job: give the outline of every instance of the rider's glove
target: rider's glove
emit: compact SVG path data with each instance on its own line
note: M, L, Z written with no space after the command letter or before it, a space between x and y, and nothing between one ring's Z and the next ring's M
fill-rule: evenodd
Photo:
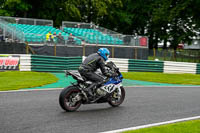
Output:
M108 72L109 73L106 73L107 78L108 77L112 77L113 74Z
M117 73L113 73L112 76L113 77L117 77L119 75Z

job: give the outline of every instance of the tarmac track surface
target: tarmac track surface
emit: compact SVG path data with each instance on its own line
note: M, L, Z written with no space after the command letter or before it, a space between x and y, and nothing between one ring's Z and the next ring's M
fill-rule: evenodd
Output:
M78 111L70 113L62 110L59 105L58 100L59 94L61 90L38 91L16 92L0 92L0 133L92 133L113 130L154 123L196 116L200 116L200 87L126 87L126 98L124 102L120 107L114 108L110 107L107 103L102 104L98 104L82 105Z

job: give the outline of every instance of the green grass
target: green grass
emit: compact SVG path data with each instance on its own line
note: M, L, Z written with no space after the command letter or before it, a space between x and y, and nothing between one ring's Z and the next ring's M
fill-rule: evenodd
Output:
M12 90L16 90L24 88L28 88L40 86L47 84L56 82L58 80L54 75L49 73L29 72L10 71L5 71L7 72L0 72L0 91Z
M122 73L122 75L123 75L125 79L137 80L146 81L162 83L176 84L189 85L200 85L200 75L190 74L167 74L163 73L147 72L130 72L126 73Z
M0 55L0 57L8 57L10 55Z
M161 61L170 61L183 62L199 63L200 63L200 59L195 58L197 59L187 58L182 58L178 57L175 59L171 57L158 57L148 56L148 60L152 60L159 59Z
M30 72L8 71L6 72L0 72L0 91L12 90L16 90L25 88L29 88L42 86L48 84L57 82L58 79L52 74L51 73L31 72ZM127 73L123 73L124 78L129 79L137 80L154 82L163 83L177 84L192 85L200 85L200 75L190 74L166 74L162 73L144 72L129 72Z
M200 120L193 120L191 121L183 122L171 124L159 126L155 127L147 128L136 130L124 132L125 133L200 133Z

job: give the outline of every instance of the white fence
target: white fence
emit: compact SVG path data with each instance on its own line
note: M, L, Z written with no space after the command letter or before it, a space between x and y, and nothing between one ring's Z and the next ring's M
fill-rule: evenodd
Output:
M129 59L125 59L115 58L109 58L108 61L111 61L115 63L118 68L119 68L121 72L128 72L128 65ZM84 56L83 57L82 56L83 62L86 57Z
M20 71L31 71L31 55L21 55L20 58Z
M177 62L165 61L164 62L164 73L189 73L196 74L197 68L197 64L195 63Z
M119 68L121 72L128 72L128 69L129 59L125 59L115 58L110 58L109 61L111 61L115 63L118 68Z
M184 73L197 74L198 68L197 66L199 65L200 67L200 64L195 63L179 62L164 61L163 72L164 73ZM108 62L109 61L113 61L120 70L122 72L128 72L129 70L129 59L112 58L109 58ZM18 56L20 56L20 71L31 71L31 55L25 55L23 54ZM83 60L87 57L85 57L83 55L82 60Z

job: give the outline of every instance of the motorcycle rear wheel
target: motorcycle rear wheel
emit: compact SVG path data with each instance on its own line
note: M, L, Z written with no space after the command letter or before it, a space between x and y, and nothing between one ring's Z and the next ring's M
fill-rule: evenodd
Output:
M117 107L121 104L122 104L125 98L125 91L124 87L120 87L121 91L121 95L120 98L115 98L114 94L115 96L115 91L113 94L109 99L108 102L112 107Z
M59 98L59 103L62 109L68 112L72 112L77 110L81 105L82 101L81 103L81 100L77 101L78 102L73 102L73 100L80 92L80 90L74 86L70 86L65 88L61 91Z

